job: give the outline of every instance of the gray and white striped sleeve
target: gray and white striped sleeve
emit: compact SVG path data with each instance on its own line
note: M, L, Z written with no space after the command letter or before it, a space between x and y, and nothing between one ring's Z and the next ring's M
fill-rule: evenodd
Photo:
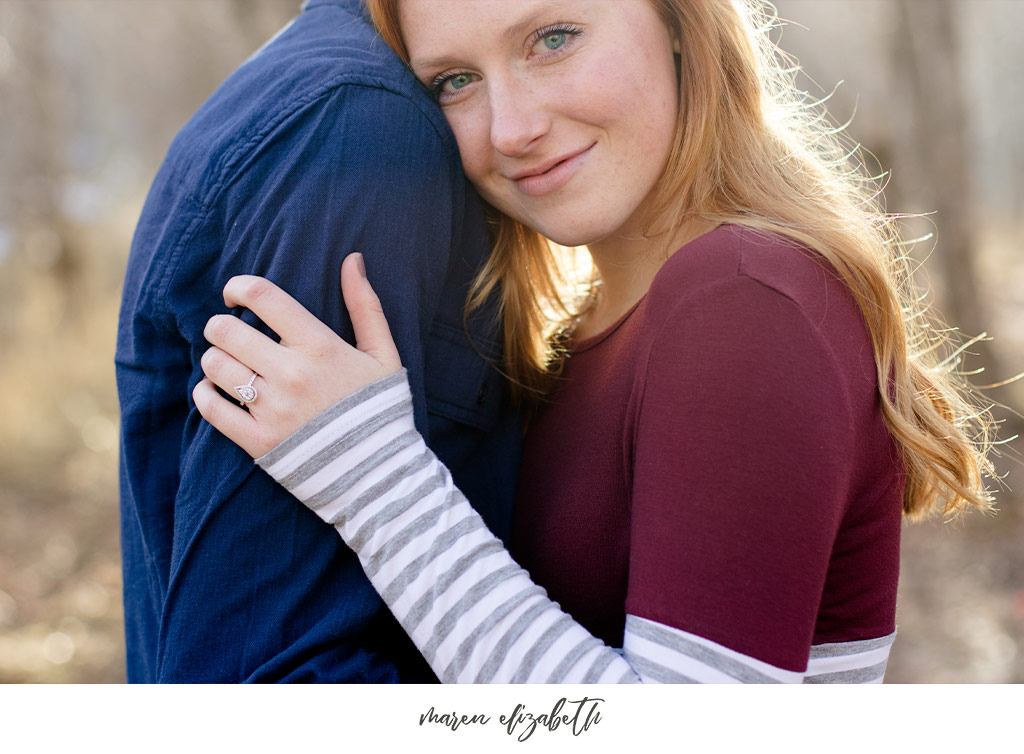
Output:
M454 485L447 469L436 459L414 427L410 395L404 371L389 376L338 402L256 462L337 531L355 552L372 583L442 682L553 683L715 682L801 682L805 674L779 669L695 635L639 617L628 615L622 651L604 645L559 608L506 551Z

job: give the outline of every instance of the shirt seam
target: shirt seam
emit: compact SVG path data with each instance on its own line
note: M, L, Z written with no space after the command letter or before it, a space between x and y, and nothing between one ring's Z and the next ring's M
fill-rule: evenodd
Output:
M643 388L639 397L637 420L642 412L645 401L647 382L646 376L650 374L650 364L658 342L662 337L665 329L680 309L698 295L716 286L728 284L744 278L769 290L789 301L811 328L820 344L828 355L837 375L844 375L831 344L821 333L820 322L816 324L799 301L777 287L745 271L744 266L746 239L739 237L740 247L735 271L728 277L720 277L702 284L680 297L663 318L650 343L644 369L645 378ZM852 403L845 380L840 380L844 407L848 417L852 416ZM848 422L847 430L852 433L852 427Z

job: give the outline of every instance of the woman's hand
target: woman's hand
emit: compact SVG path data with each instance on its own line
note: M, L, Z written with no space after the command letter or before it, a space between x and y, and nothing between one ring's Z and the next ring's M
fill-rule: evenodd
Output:
M378 299L366 277L362 255L350 253L341 266L341 285L356 337L356 348L348 344L286 293L266 279L253 276L238 276L229 280L224 289L224 300L228 307L247 307L282 338L279 344L234 316L220 314L210 319L203 334L213 346L205 352L200 362L206 377L194 388L193 397L200 414L213 426L255 458L263 455L322 411L357 390L401 369L400 359ZM241 407L241 400L231 402L217 392L215 385L231 396L249 397L248 386L255 390L255 398Z

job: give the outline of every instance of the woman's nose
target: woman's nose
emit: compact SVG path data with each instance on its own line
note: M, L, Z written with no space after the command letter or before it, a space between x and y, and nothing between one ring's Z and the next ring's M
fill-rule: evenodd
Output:
M548 132L550 125L550 118L541 97L526 83L512 77L508 80L497 82L492 80L489 90L491 110L491 143L495 150L506 156L516 156L522 154L535 142Z

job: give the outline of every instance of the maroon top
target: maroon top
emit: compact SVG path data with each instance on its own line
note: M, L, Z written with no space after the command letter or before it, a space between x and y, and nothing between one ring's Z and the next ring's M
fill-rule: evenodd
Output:
M820 256L783 239L725 225L684 246L661 268L644 300L603 334L572 344L561 387L531 427L524 452L512 546L514 556L566 611L606 643L621 647L627 612L692 633L781 668L803 672L811 645L881 637L894 632L904 467L881 414L872 347L863 319L848 289Z

